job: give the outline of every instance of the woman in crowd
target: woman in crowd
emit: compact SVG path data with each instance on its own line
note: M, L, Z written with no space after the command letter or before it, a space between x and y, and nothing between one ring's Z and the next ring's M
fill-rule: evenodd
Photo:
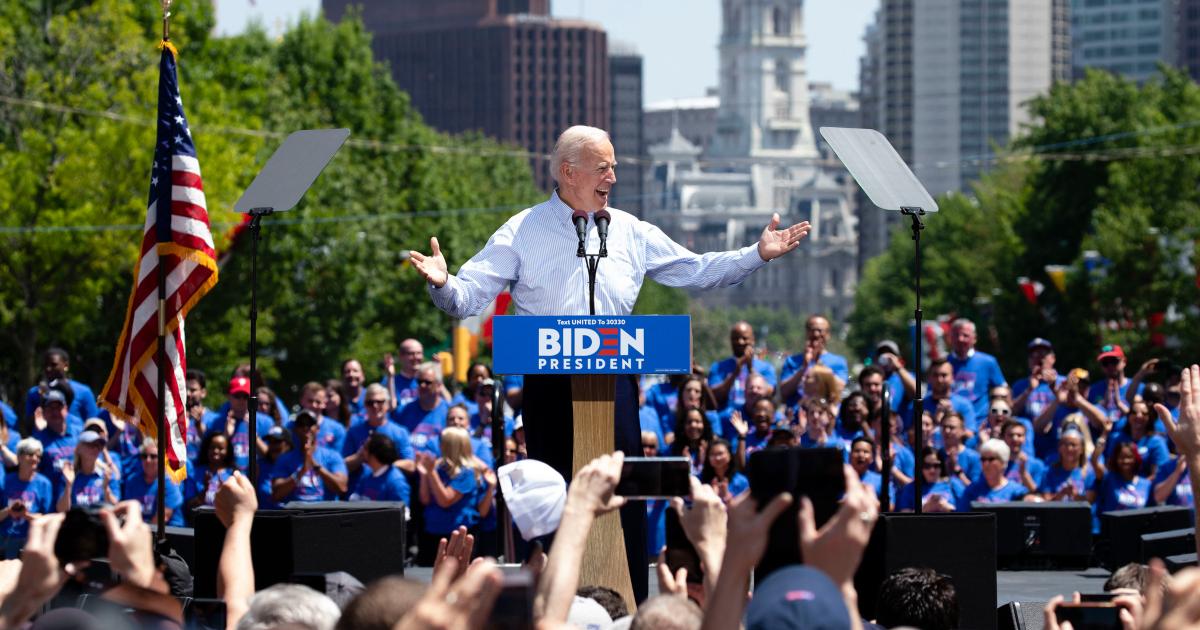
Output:
M849 447L848 456L850 465L864 485L870 489L874 496L879 497L882 487L882 476L877 472L870 469L874 461L875 445L872 440L863 436L852 439ZM895 483L889 485L889 504L895 504Z
M458 403L451 406L447 413L445 426L463 428L470 435L471 453L489 467L494 465L493 449L490 439L484 438L482 430L476 435L470 434L470 412L465 404Z
M56 503L58 511L66 512L73 506L87 507L105 505L114 505L120 501L120 473L100 458L104 445L104 437L89 429L80 435L72 462L65 462L61 470L64 481L64 490Z
M123 495L125 499L136 500L142 504L142 516L146 523L156 523L158 508L157 499L158 483L158 456L156 440L147 437L142 442L139 453L142 470L139 474L135 474L126 479ZM165 489L164 519L167 525L182 527L184 523L182 514L183 498L179 486L168 477Z
M408 505L410 498L410 488L403 473L392 464L400 458L392 438L383 433L375 433L366 441L366 465L370 470L361 476L349 499L353 501L401 501Z
M714 439L713 428L708 416L702 409L693 407L685 412L680 418L673 433L676 437L671 444L670 453L675 456L685 456L690 458L692 473L699 476L705 462L707 449ZM682 396L680 406L683 407Z
M844 386L840 379L836 377L831 368L818 364L808 368L803 380L803 401L824 401L830 408L835 416L841 403L841 397Z
M231 477L235 469L232 449L229 438L225 433L213 431L206 434L200 448L200 458L193 472L184 482L184 495L188 513L202 505L212 505L216 493L222 483ZM259 475L264 475L260 468Z
M1064 423L1059 437L1057 450L1058 458L1046 470L1036 492L1046 501L1093 501L1095 477L1094 471L1088 466L1084 434L1077 423Z
M988 503L1022 500L1027 493L1023 486L1009 480L1005 474L1010 456L1010 448L1001 440L992 438L982 444L980 451L980 459L982 473L979 479L966 488L959 500L958 511L971 511L971 502L981 502Z
M351 423L351 411L349 399L342 381L338 379L329 379L325 382L326 398L326 404L324 410L325 416L336 420L347 429Z
M1032 434L1033 430L1032 423L1023 418L1018 418L1013 415L1012 405L1003 397L994 397L990 401L988 414L983 422L979 425L975 435L967 441L967 447L974 448L991 438L1004 439L1004 424L1010 421L1017 422L1026 427L1025 442L1022 446L1022 452L1026 453L1027 458L1034 457Z
M1129 408L1129 412L1124 420L1118 423L1119 431L1115 425L1108 441L1106 456L1110 457L1118 445L1125 443L1135 444L1141 463L1138 473L1147 478L1154 479L1159 468L1169 462L1171 458L1166 438L1156 432L1155 427L1156 418L1152 418L1150 406L1143 400L1136 398Z
M451 405L462 404L466 406L469 415L475 415L478 411L476 395L480 383L486 380L492 380L494 388L494 375L490 366L481 362L475 362L468 368L466 385L459 391L455 393L450 402Z
M923 479L922 488L922 512L951 512L955 510L964 489L960 483L948 477L944 463L939 452L931 446L927 446L922 449L922 463L920 473ZM915 511L915 484L910 484L903 487L898 494L895 505L896 511L907 512Z
M476 524L469 529L470 533L475 537L475 557L482 556L494 557L499 555L499 540L497 528L498 523L494 506L494 500L498 480L495 471L477 458L477 476L481 482L477 486L475 497L475 510L478 516Z
M730 443L722 438L714 438L708 448L706 460L700 475L700 482L712 485L719 497L727 504L749 488L748 480L740 471Z
M286 419L283 409L283 405L279 400L273 390L265 386L257 387L256 394L258 402L256 409L256 414L269 418L275 426L283 427Z
M424 507L424 530L420 535L418 563L422 566L432 566L440 537L447 537L460 526L472 527L478 519L476 508L476 493L481 481L479 473L480 464L472 452L469 433L459 427L447 427L440 435L440 448L441 456L435 459L429 452L422 451L417 454L417 467L419 474L419 497Z
M1107 459L1107 468L1098 465L1097 476L1102 478L1096 495L1095 512L1097 516L1107 512L1146 507L1151 495L1151 485L1150 480L1137 474L1142 464L1136 444L1130 442L1119 442ZM1094 525L1094 533L1098 533L1098 520Z
M19 441L16 448L18 462L17 470L6 474L2 490L3 504L0 508L0 532L4 540L4 559L18 559L28 537L30 517L51 512L54 506L52 485L48 478L37 472L43 453L43 445L35 438L26 438Z
M1187 463L1183 457L1177 456L1158 469L1154 482L1153 491L1154 505L1175 505L1193 508L1195 504L1189 476Z
M897 487L903 487L912 482L915 468L915 457L913 452L901 437L901 426L902 420L899 413L889 410L884 410L890 417L889 426L891 437L889 448L893 462L892 471L892 483ZM883 468L882 443L883 429L881 419L882 414L878 411L870 416L870 434L866 437L871 437L876 446L875 458L873 469L877 472L881 472ZM932 419L927 412L924 417Z
M714 429L720 426L720 420L715 408L714 398L706 383L702 378L695 376L689 376L683 383L679 391L675 412L673 419L666 417L662 418L664 437L667 444L673 444L676 438L676 433L686 415L693 409L698 409L706 416L708 425Z
M860 391L850 392L841 404L835 433L844 440L851 440L865 434L870 430L867 424L869 412L869 406L865 395Z
M800 404L806 409L807 425L806 430L800 438L800 446L806 448L836 448L843 451L848 451L848 446L834 431L834 410L825 400L806 397Z

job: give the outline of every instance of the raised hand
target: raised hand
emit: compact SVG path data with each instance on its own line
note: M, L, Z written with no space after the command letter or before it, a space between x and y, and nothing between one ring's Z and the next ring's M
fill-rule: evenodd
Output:
M1182 370L1180 384L1181 400L1179 410L1179 421L1175 422L1168 408L1161 404L1155 404L1155 410L1180 454L1187 457L1189 461L1200 454L1200 366L1193 365Z
M214 509L219 519L227 528L236 520L243 518L252 518L258 506L257 496L252 483L239 471L235 471L218 489L214 499Z
M449 540L441 538L439 542L435 558L433 572L437 573L452 565L445 564L447 557L456 560L453 564L455 571L454 580L460 579L464 575L468 568L473 550L475 540L473 535L469 534L466 526L461 526L451 533Z
M739 410L733 410L730 415L729 421L735 430L740 439L748 435L749 427L748 422L744 420Z
M68 489L75 479L74 464L70 461L63 461L60 471Z
M156 570L150 529L142 518L141 503L134 500L120 502L115 508L102 510L101 517L107 530L109 541L108 557L113 569L127 581L142 588L149 588L154 580Z
M758 243L758 253L765 262L781 256L795 249L803 238L807 235L811 228L810 223L805 221L784 229L778 229L780 221L779 213L774 213L770 222L764 229Z
M616 509L625 504L625 498L614 494L621 475L624 457L620 450L610 455L603 455L582 468L576 473L568 489L567 508L576 507L598 516Z
M412 265L429 283L440 289L448 281L448 268L436 237L430 239L431 254L427 256L415 250L410 251Z

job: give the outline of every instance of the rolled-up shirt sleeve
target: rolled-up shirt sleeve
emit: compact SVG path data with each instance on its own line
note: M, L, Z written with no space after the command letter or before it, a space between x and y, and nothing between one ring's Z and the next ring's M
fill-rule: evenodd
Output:
M649 278L668 286L704 289L734 285L739 283L751 273L766 264L757 251L757 243L735 250L697 254L673 241L656 226L642 221L639 232L644 242L646 273Z
M428 285L429 293L434 304L452 317L462 319L482 312L503 289L517 279L521 260L512 247L514 231L511 220L495 232L482 250L461 266L457 274L449 275L446 284L439 288Z

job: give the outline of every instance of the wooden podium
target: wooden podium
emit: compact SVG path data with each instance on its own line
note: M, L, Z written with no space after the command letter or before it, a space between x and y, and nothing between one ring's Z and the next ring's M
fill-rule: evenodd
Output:
M497 374L547 374L570 375L574 432L572 474L594 459L615 450L615 408L616 374L664 374L691 373L691 332L689 316L662 316L497 316L493 321L494 369ZM631 612L636 610L619 512L612 512L596 520L589 534L581 567L580 584L606 586L622 594Z

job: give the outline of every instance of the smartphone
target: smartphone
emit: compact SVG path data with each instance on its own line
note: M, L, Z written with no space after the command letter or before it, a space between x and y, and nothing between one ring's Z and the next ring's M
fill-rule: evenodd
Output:
M497 598L490 617L484 626L490 630L526 630L535 626L533 612L535 589L535 583L532 573L526 570L504 574L501 591Z
M226 630L226 604L222 599L196 598L190 601L185 610L185 627L189 630Z
M1119 617L1119 608L1111 602L1085 602L1080 604L1068 603L1061 603L1056 608L1056 616L1058 623L1069 622L1078 630L1119 630L1123 627Z
M686 534L674 509L668 508L664 514L665 527L666 561L668 567L673 577L680 568L687 568L687 582L694 584L702 584L704 576L703 570L699 556Z
M766 551L756 570L755 579L760 580L776 569L801 563L797 517L800 497L807 496L813 505L816 526L820 527L836 513L839 502L845 491L842 450L834 448L768 448L751 454L748 467L750 491L760 510L779 494L789 492L794 500L787 510L776 519L770 530Z
M62 565L81 561L107 557L109 540L106 527L100 519L99 506L85 507L73 507L66 513L54 546L55 554Z
M690 475L691 471L689 457L626 457L624 461L621 477L614 494L631 499L648 499L690 496Z
M1080 595L1081 601L1085 603L1092 602L1112 602L1118 595L1115 593L1084 593Z

